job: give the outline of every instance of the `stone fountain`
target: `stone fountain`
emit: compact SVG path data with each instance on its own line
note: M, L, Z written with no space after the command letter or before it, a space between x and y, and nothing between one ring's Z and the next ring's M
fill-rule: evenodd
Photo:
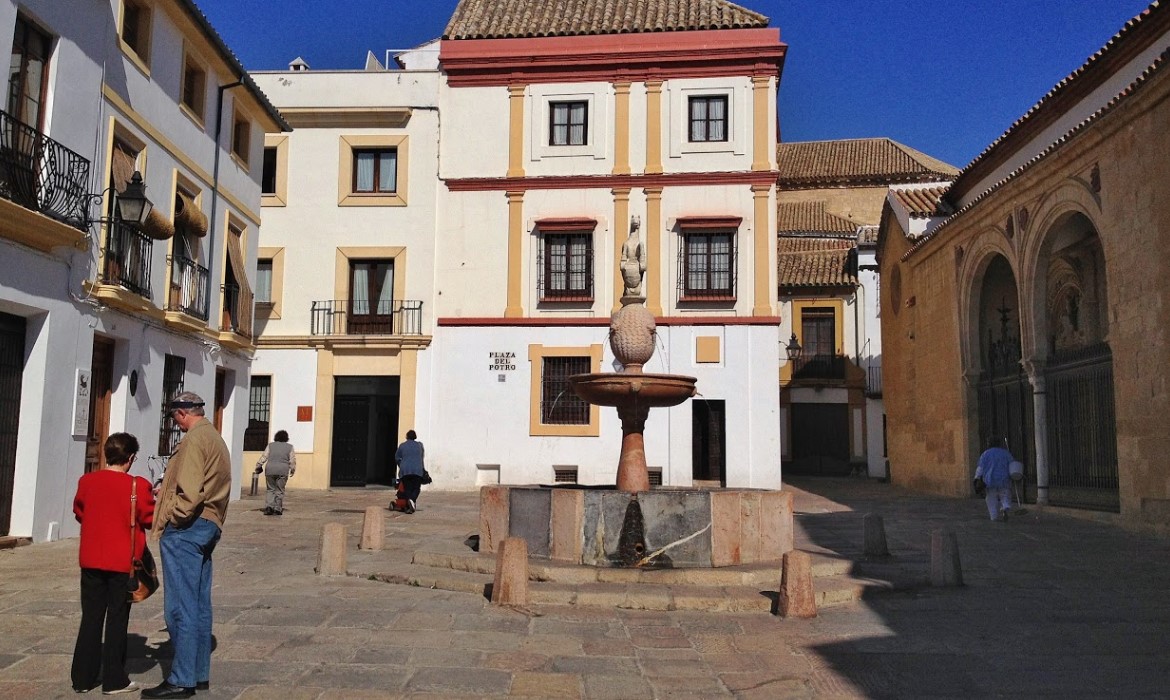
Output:
M569 378L570 386L579 397L591 404L616 407L622 424L623 435L616 480L617 490L629 493L650 491L643 435L650 408L676 406L696 394L695 377L644 373L643 368L655 351L656 327L654 318L645 305L643 282L646 265L646 250L638 235L640 221L635 217L631 224L631 231L622 251L621 270L625 287L620 309L611 316L609 343L621 368L620 372L575 375Z
M493 552L506 536L525 538L529 557L602 567L662 568L717 567L778 562L793 546L792 498L789 492L748 489L705 490L681 488L650 488L643 435L650 408L677 406L696 394L695 377L645 373L642 368L654 356L656 321L645 305L643 279L646 268L646 251L638 235L639 221L635 216L622 251L621 270L625 287L620 309L611 316L609 343L621 367L619 372L575 375L569 378L570 388L585 401L596 405L616 407L622 423L622 440L615 487L561 486L483 486L480 501L480 552Z

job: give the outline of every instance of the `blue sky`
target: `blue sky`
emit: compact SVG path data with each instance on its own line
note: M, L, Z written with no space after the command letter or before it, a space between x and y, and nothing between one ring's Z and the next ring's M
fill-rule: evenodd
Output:
M742 0L738 4L768 16L789 48L780 94L781 139L791 141L887 136L962 168L1049 90L1099 48L1130 19L1148 6L1144 0ZM412 47L440 35L458 0L195 0L249 70L282 69L295 57L303 56L314 69L362 67L368 49L383 57L388 50Z

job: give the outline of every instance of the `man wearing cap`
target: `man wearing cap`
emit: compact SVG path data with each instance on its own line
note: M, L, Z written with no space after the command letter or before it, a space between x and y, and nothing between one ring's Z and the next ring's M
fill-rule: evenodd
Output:
M162 534L159 542L164 574L164 614L174 650L174 658L169 675L160 685L143 691L142 696L148 698L191 698L197 689L209 689L212 624L211 590L212 584L212 553L219 539L227 510L231 486L230 452L223 439L205 416L203 399L190 391L176 396L169 405L173 419L185 435L173 452L160 488L153 530Z

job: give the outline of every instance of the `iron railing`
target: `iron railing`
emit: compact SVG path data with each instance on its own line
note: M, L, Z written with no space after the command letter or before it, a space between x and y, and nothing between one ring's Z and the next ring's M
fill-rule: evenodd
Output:
M314 301L311 307L311 335L422 335L422 300L401 300L389 302L369 301L355 303L348 299L336 300Z
M0 111L0 197L84 231L89 223L88 210L90 199L87 192L89 180L90 164L88 160L5 112Z
M127 224L115 221L108 224L103 272L103 283L121 286L147 299L151 298L151 286L150 273L152 264L153 240L143 232Z
M793 371L793 378L800 380L845 380L845 359L842 355L815 354L808 356L803 356L795 360Z
M221 286L223 294L223 317L220 329L227 330L237 333L241 333L241 327L240 323L241 317L240 307L241 295L240 285L233 283L227 283Z
M867 368L867 381L866 388L867 394L871 397L882 397L882 368L881 364L870 364Z
M167 308L207 322L209 318L209 302L207 293L209 271L195 262L182 256L172 258L171 293Z
M1111 350L1103 343L1056 355L1045 369L1048 418L1048 447L1050 500L1053 504L1116 511L1120 508L1114 389Z

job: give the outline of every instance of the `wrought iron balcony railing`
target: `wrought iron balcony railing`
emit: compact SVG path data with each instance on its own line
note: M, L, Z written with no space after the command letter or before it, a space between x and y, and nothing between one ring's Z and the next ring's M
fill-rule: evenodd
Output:
M0 197L84 231L88 223L87 209L90 201L88 194L90 164L88 160L5 112L0 111Z
M121 286L147 299L152 299L150 273L152 264L153 240L143 232L129 225L118 222L108 224L102 279L103 283Z
M879 364L871 364L867 369L867 383L866 388L867 394L871 397L882 397L882 366Z
M313 301L311 309L311 335L422 335L422 300L370 301L344 300Z
M172 273L170 295L167 309L180 312L206 322L209 318L208 281L209 270L183 256L172 258Z
M828 380L843 381L845 377L845 358L840 355L816 354L796 358L792 376L794 380Z
M223 298L223 315L221 329L240 333L242 328L241 323L242 314L240 309L241 295L240 285L233 283L222 284Z

